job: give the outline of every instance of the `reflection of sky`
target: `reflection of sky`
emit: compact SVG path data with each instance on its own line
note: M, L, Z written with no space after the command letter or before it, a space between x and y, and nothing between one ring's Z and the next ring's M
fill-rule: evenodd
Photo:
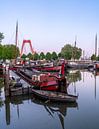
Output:
M73 128L77 129L81 128L79 129L86 129L84 128L90 129L94 129L92 128L98 129L99 125L99 120L98 122L99 118L99 76L96 76L96 92L95 89L95 78L93 74L91 73L85 72L83 73L82 71L82 77L84 77L81 81L77 82L76 82L75 86L76 85L76 91L79 95L78 100L78 110L76 111L74 111L70 109L68 111L69 116L67 118L67 123L70 123L72 120L72 124L67 125L66 127L73 129ZM69 88L72 89L72 91L73 93L73 87L74 85L71 84Z

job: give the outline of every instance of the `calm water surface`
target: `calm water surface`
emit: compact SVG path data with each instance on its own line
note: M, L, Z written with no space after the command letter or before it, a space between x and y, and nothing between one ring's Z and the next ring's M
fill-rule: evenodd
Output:
M67 76L67 80L69 81L68 92L74 94L78 94L79 96L77 102L78 103L70 104L45 103L41 101L36 99L32 96L23 96L13 98L9 98L5 99L4 97L3 88L1 88L0 97L0 129L99 129L99 78L98 73L93 73L85 71L70 71L68 75Z

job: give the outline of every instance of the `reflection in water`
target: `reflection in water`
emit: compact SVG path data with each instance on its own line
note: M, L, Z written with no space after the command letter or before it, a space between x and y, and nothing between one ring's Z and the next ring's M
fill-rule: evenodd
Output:
M70 108L77 107L77 103L69 104L70 103L64 104L55 104L49 103L47 104L43 103L44 107L49 114L53 117L54 117L54 113L56 112L59 118L62 128L63 129L65 129L64 124L64 118L67 114L67 108L68 108L72 107Z
M49 102L47 103L40 101L36 99L34 99L33 102L36 103L43 105L46 110L51 116L52 117L54 117L54 113L56 112L59 118L62 128L63 129L65 129L64 124L64 117L66 116L67 112L67 108L77 107L77 103L76 102L74 103L69 104L71 103L64 104L54 103Z
M48 101L42 101L38 99L36 99L33 95L31 96L22 96L11 98L6 98L5 104L6 118L6 124L9 125L11 121L10 118L11 120L11 114L10 103L16 105L17 105L17 113L18 117L20 117L20 113L19 108L20 104L24 103L22 102L26 100L31 100L31 102L36 104L38 105L42 105L44 108L52 118L54 118L54 114L57 113L58 116L62 127L62 129L64 129L64 117L66 116L67 112L67 108L74 108L78 106L76 102L74 103L64 103L66 104L62 103L61 104L57 103L53 103Z
M4 103L0 95L0 109L4 104Z
M10 101L11 100L7 99L5 101L5 109L6 113L5 111L6 119L6 124L9 125L10 123L10 116L11 118L10 113Z
M4 83L2 78L0 78L0 109L4 104L4 103L1 96L2 91L2 87L4 87Z
M9 125L10 125L11 113L10 107L10 103L16 105L17 105L17 113L18 119L20 114L19 109L19 105L23 103L24 100L26 100L30 99L30 96L15 96L11 98L7 97L6 96L5 104L5 108L6 120L6 124Z
M74 88L74 94L77 94L76 85L77 82L81 80L82 80L84 84L85 74L85 72L88 74L88 71L72 70L70 72L69 70L67 77L67 81L69 81L69 84L72 84ZM90 71L89 74L91 72L92 73L91 78L93 78L94 84L94 97L96 100L97 93L96 95L97 91L97 83L99 76L99 71L95 70L94 71Z
M69 84L72 84L74 89L74 94L76 95L77 94L76 87L76 82L81 80L82 79L81 72L80 70L70 70L67 75L67 82L68 80ZM84 79L84 75L83 73L83 77Z
M72 72L68 73L68 77L70 74L70 78L66 81L70 80L70 84L68 87L68 91L72 93L73 93L73 91L77 92L79 94L77 102L79 102L77 106L77 103L69 104L62 104L46 102L35 99L32 94L32 96L21 96L10 98L6 98L5 101L5 105L4 102L4 98L0 97L0 129L28 129L32 128L37 129L47 129L45 128L52 129L60 129L61 126L61 129L98 129L99 127L99 78L98 73L94 73L86 71L81 71L81 73L80 73L76 71L75 73ZM79 110L73 110L72 108L77 109L75 108L79 105ZM3 95L1 92L1 96Z
M67 108L70 108L77 107L77 103L76 102L74 103L64 103L66 104L62 103L64 104L60 103L62 104L57 103L47 102L47 103L43 101L38 100L34 98L33 97L32 102L33 102L37 104L43 105L45 109L48 113L49 115L50 113L50 116L54 118L54 113L57 113L58 116L62 127L62 129L64 129L64 117L66 116L67 112Z
M2 78L0 78L0 90L1 92L1 88L4 87L4 79Z
M96 76L94 76L95 82L95 100L96 98Z
M78 70L72 70L70 71L69 71L67 75L67 79L69 82L70 83L80 81L82 79L81 76L81 72Z
M92 72L94 76L94 84L95 88L94 92L95 98L96 100L96 81L97 83L96 79L98 75L99 77L99 71L96 70Z
M93 70L93 73L95 76L99 76L99 71L95 70L94 72Z

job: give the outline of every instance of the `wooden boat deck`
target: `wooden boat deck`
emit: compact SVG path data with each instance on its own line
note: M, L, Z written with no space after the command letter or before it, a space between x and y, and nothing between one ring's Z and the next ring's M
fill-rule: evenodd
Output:
M34 94L38 97L42 99L53 101L64 102L75 102L78 97L79 96L71 95L59 92L54 92L50 91L38 90L32 89L33 94Z

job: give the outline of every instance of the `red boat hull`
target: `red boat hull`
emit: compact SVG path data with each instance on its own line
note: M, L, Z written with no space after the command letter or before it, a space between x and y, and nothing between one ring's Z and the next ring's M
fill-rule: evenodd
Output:
M62 66L56 66L50 67L46 67L42 66L44 67L38 66L36 68L36 66L33 68L39 71L49 71L47 72L54 71L58 71L56 72L60 71L61 67Z
M24 74L20 72L15 72L24 79L30 84L33 85L34 88L45 90L55 91L58 90L58 84L56 80L52 81L54 80L48 81L43 82L45 81L42 82L36 82L31 79Z

